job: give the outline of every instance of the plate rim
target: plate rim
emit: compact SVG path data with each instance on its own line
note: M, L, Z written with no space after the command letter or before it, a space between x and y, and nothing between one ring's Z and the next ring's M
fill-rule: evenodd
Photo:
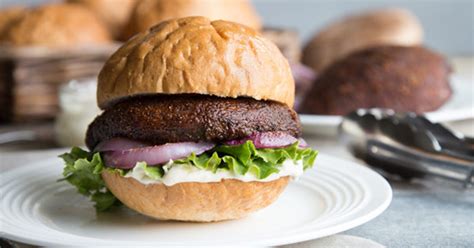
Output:
M388 181L379 174L368 167L361 164L356 161L349 160L326 154L320 153L317 158L324 160L328 163L332 160L335 163L342 164L342 167L352 167L365 175L369 175L372 179L376 179L380 183L384 185L387 194L382 203L369 212L361 215L349 220L345 220L340 223L333 224L327 227L324 227L323 232L320 229L316 230L306 230L304 233L294 234L289 237L276 237L269 240L268 239L263 241L257 240L250 242L245 241L237 245L263 245L267 246L284 245L316 239L343 232L355 227L359 226L372 220L385 211L389 206L393 197L393 191ZM65 243L52 242L42 239L43 240L23 236L8 232L2 224L0 232L2 237L24 243L48 246L63 245ZM23 166L8 170L2 174L5 176L12 173L16 174L28 171L30 167L40 164L44 164L52 162L57 164L57 159L49 158L30 163ZM104 242L104 245L113 245L104 241L104 239L75 234L56 230L65 234L79 237L82 239L89 239L92 241ZM317 163L312 172L309 176L314 177L314 173L317 173ZM4 220L3 213L0 216L0 220ZM361 181L367 182L365 179ZM375 191L368 191L372 193ZM225 246L226 244L221 244Z

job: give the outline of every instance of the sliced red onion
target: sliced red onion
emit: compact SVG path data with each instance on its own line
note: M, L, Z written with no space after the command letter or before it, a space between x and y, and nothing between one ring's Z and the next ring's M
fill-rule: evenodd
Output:
M295 81L296 91L294 108L298 111L301 103L302 102L314 81L316 80L317 76L316 72L314 71L310 68L304 65L299 63L296 63L291 65L291 67L293 75Z
M317 75L315 71L313 69L306 66L300 63L293 63L295 64L291 64L291 67L292 73L295 79L295 82L309 82L311 83L316 79Z
M136 148L140 148L150 146L149 144L124 138L112 138L114 139L107 140L100 143L94 148L94 151L120 151L132 149Z
M237 140L232 140L224 143L230 145L240 145L244 143L248 140L251 140L257 149L266 148L280 148L289 146L300 140L299 147L307 147L306 142L302 139L298 139L284 132L277 131L275 132L269 132L255 133L245 138Z
M203 142L196 143L194 142L182 142L180 143L169 143L162 145L144 147L118 151L107 151L103 152L103 158L106 165L110 167L125 169L130 169L134 167L137 162L146 162L148 166L154 166L166 163L170 161L187 157L193 153L200 154L215 147L213 143Z
M299 143L298 146L301 148L305 148L309 147L309 146L306 141L302 138L300 138L298 139Z

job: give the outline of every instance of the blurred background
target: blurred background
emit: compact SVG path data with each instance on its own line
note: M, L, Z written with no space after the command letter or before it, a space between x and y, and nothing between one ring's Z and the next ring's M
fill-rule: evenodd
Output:
M255 7L267 26L272 26L293 28L299 31L303 40L308 40L314 32L329 22L335 19L357 11L375 8L388 7L399 7L407 9L413 12L419 19L422 24L425 28L425 39L428 46L449 55L470 55L474 54L474 36L472 32L474 28L474 1L468 0L417 0L413 1L407 0L337 0L333 1L325 0L253 0ZM47 2L53 2L46 0L0 0L0 7L5 7L18 4L31 5L36 5Z
M474 0L427 0L411 1L391 0L369 1L275 0L24 0L0 0L0 145L24 140L36 142L40 147L82 145L87 124L101 111L96 107L95 93L98 73L109 56L121 45L133 36L164 20L191 15L203 15L213 19L225 19L245 24L260 31L262 35L275 43L290 63L296 83L296 111L307 116L302 118L303 126L306 131L316 130L325 133L331 116L341 116L357 108L381 107L421 113L438 112L436 121L449 121L469 118L474 115L473 57L474 53ZM334 133L337 122L332 121L330 127ZM37 140L46 141L49 145L43 145Z

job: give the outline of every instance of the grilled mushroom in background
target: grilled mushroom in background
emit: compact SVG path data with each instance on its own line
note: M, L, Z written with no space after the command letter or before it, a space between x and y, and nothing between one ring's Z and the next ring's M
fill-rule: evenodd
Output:
M344 115L358 108L371 108L376 107L393 109L397 111L411 111L419 113L436 110L444 104L450 97L452 92L449 82L451 68L445 59L441 55L426 48L418 46L411 47L395 46L379 46L356 52L334 63L320 74L305 98L299 111L303 113L329 115Z
M335 61L344 57L352 52L374 46L387 45L398 45L407 46L418 45L422 43L423 30L421 25L416 17L408 11L402 9L393 8L387 9L374 10L357 14L343 19L330 24L317 33L304 48L302 62L315 70L315 71L320 72Z

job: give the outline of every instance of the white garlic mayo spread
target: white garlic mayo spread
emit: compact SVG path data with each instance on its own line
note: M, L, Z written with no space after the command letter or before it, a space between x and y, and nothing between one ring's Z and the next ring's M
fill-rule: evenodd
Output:
M234 179L246 182L254 181L265 182L276 180L282 177L289 176L294 179L297 178L303 174L303 161L301 160L295 162L289 158L279 167L280 171L278 173L274 173L263 179L258 179L253 173L248 172L244 175L240 175L236 174L232 171L225 169L218 169L215 173L211 171L197 168L197 167L185 164L173 164L172 161L162 167L165 171L164 176L158 179L154 179L146 175L144 168L140 166L136 166L124 176L126 177L135 179L143 184L163 183L167 186L185 182L218 182L224 179Z

